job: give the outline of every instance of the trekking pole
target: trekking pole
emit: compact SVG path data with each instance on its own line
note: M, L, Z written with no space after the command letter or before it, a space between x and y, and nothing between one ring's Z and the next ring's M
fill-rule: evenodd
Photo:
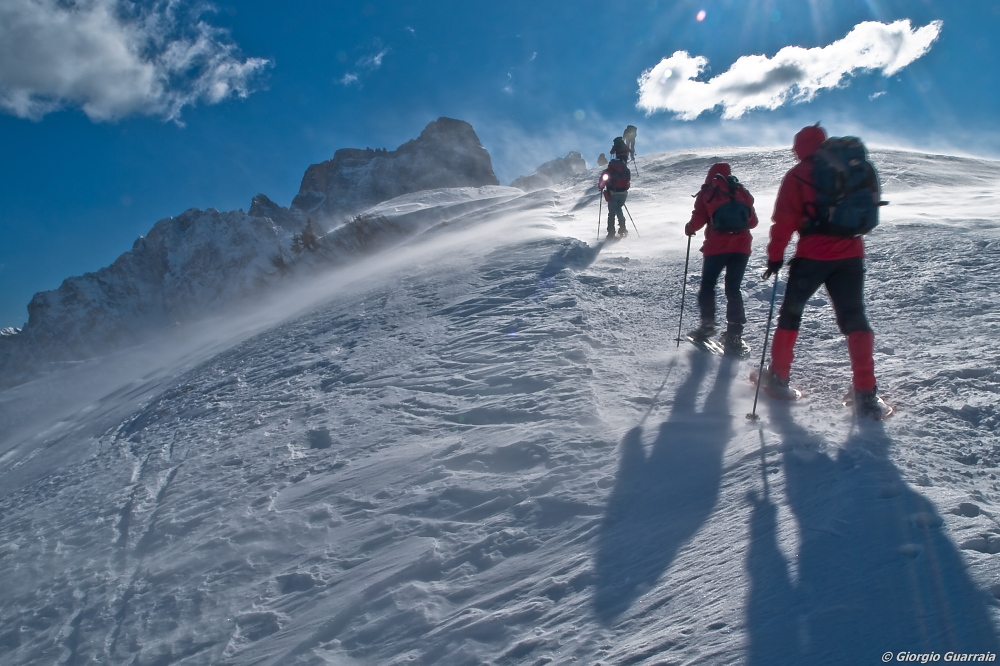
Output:
M686 255L684 271L684 276L682 286L682 297L677 338L676 337L677 347L679 348L681 337L681 333L685 300L688 269L690 253L691 241L692 236L688 236L687 250Z
M759 366L752 412L745 416L752 421L756 421L760 418L756 414L756 406L757 406L764 365L772 320L773 316L778 277L778 273L775 273L775 278L770 305L769 316L768 316L760 364Z
M598 241L600 241L600 236L601 222L603 206L603 193L599 200L599 215L598 222L599 220L598 229Z
M631 221L632 221L633 228L635 229L637 238L640 237L639 233L630 213L627 208L627 207L623 202L623 207L628 215L630 220Z
M636 170L636 174L638 177L639 173L639 172L637 164L634 153L633 152L632 158L633 164Z

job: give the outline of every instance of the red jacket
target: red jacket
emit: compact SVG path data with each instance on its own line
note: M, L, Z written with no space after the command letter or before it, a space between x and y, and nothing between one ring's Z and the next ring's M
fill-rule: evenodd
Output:
M597 185L598 189L603 190L606 188L612 192L618 192L627 191L630 187L630 183L631 173L627 166L620 160L616 163L613 159L602 173Z
M813 163L810 159L826 136L820 127L807 127L796 135L794 149L801 161L786 174L781 184L776 198L767 253L769 261L783 260L785 250L793 234L801 231L802 225L807 218L806 209L817 200L813 177ZM862 237L844 238L818 234L809 234L804 236L800 234L793 257L821 260L834 260L865 256Z
M691 218L685 228L685 233L691 234L705 227L705 240L700 250L705 256L727 253L751 254L752 236L748 230L735 233L717 232L713 229L712 216L719 207L730 200L727 184L725 189L720 187L720 179L715 178L716 173L724 177L732 174L728 163L716 163L710 169L706 178L705 184L697 195ZM750 207L751 213L749 224L751 229L758 225L758 218L753 206L754 200L751 194L744 188L737 189L736 199Z

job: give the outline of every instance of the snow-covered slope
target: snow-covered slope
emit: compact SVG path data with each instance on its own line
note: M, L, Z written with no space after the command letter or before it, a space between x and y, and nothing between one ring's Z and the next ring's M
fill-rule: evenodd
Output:
M869 241L868 297L880 387L898 413L884 424L855 424L838 403L850 380L846 349L822 292L808 308L792 375L806 396L794 405L759 404L760 424L745 419L754 399L747 376L759 357L740 362L704 356L676 343L686 242L681 229L709 164L724 158L754 194L765 220L790 152L722 149L643 159L628 201L634 233L617 245L600 245L595 169L531 194L465 190L470 209L425 228L414 240L261 305L259 310L185 330L173 346L81 364L0 393L0 645L9 664L869 664L903 653L999 653L1000 513L996 272L1000 258L997 163L888 151L874 153L891 203ZM746 282L749 342L760 350L772 287L760 278L764 232L760 232ZM379 211L430 215L450 194L427 192ZM700 259L693 251L686 295L688 325Z

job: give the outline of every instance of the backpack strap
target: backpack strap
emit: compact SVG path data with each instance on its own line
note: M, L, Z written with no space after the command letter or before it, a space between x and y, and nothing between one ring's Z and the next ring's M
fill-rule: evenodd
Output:
M708 186L717 191L722 189L720 185L715 184L716 179L721 180L725 187L725 190L728 194L730 200L735 200L736 196L736 193L741 186L738 180L735 176L724 176L720 173L717 173L713 178L713 183L704 185L703 189ZM714 191L712 197L714 199Z

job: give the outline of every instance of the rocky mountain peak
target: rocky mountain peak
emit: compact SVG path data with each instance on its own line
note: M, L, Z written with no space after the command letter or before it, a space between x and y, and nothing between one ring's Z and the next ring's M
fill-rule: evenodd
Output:
M58 289L36 293L28 306L28 321L22 330L11 328L0 330L0 385L19 381L46 362L76 360L137 343L176 324L188 322L235 304L253 294L283 269L286 255L292 257L292 241L311 220L313 230L329 229L386 200L429 189L498 185L489 156L469 122L442 117L426 126L419 136L394 150L341 148L330 161L308 167L291 208L283 208L261 193L253 198L249 212L190 209L158 222L111 265L92 273L66 278Z
M490 156L469 123L451 118L440 118L426 126L417 139L406 142L396 150L348 148L337 150L331 160L310 166L303 177L299 192L292 201L291 210L296 213L315 217L327 227L343 222L377 203L399 196L427 189L447 187L476 187L500 184L494 173Z

